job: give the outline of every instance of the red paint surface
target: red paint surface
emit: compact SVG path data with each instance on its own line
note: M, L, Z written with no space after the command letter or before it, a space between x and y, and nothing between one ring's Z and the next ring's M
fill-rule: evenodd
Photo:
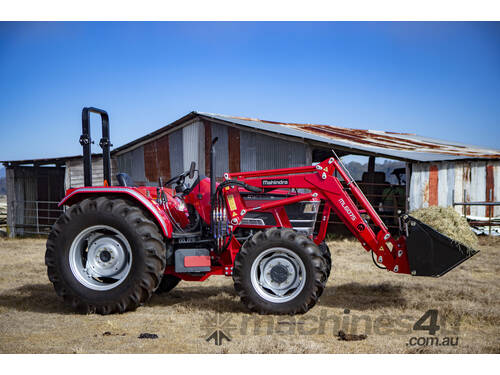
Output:
M429 205L432 206L437 206L438 204L438 169L436 165L432 165L430 166L429 175Z
M206 267L211 265L210 256L185 256L184 259L184 266L187 267Z

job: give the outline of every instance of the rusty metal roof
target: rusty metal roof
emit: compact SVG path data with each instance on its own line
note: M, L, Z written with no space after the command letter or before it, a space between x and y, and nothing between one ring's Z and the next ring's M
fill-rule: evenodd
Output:
M0 161L5 167L24 166L29 166L34 165L39 166L43 166L55 164L63 164L67 161L82 158L82 155L75 155L71 156L65 156L49 158L40 158L20 160L10 160ZM92 158L98 157L102 157L102 154L92 153Z
M112 154L132 149L139 145L187 123L197 117L222 122L230 126L231 124L289 136L322 143L325 148L331 147L356 154L367 154L403 160L423 162L468 159L500 159L500 150L491 149L419 136L415 134L390 132L374 130L355 129L323 124L306 124L271 121L242 117L193 111L171 123L153 132L114 149ZM82 156L69 156L65 157L8 161L0 161L5 166L29 164L43 165L63 162L69 159L78 158ZM93 154L94 157L100 154Z
M415 161L438 161L464 159L500 159L500 150L488 149L475 146L440 140L419 136L415 134L390 132L375 130L369 130L355 129L329 125L292 123L262 120L258 119L199 112L194 112L201 116L248 127L321 142L344 149L377 155Z

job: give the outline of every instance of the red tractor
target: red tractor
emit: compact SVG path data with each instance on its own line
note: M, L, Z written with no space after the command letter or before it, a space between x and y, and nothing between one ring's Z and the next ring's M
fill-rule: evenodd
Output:
M314 306L324 290L331 268L331 254L324 240L331 210L337 215L367 251L371 252L377 265L395 273L422 276L441 276L477 252L445 236L406 214L400 217L400 236L394 238L335 154L314 166L250 172L226 173L222 182L216 184L214 170L216 138L212 141L210 179L199 174L193 161L189 170L156 187L136 187L125 174L118 174L119 186L110 186L110 157L109 120L106 112L95 108L84 108L82 117L83 131L80 141L83 147L85 187L69 189L60 204L67 208L54 225L48 239L45 259L49 277L58 295L80 311L107 314L131 310L148 301L154 291L167 293L181 281L202 281L213 275L222 275L233 278L235 288L242 301L250 310L263 314L302 314ZM92 187L89 112L101 114L103 134L100 144L103 150L104 186ZM321 202L324 207L317 217Z

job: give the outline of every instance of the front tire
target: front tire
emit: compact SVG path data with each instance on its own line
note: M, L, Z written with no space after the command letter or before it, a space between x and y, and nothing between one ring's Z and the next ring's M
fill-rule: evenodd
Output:
M324 288L327 272L327 264L316 244L305 236L290 229L272 228L263 232L259 232L245 242L235 259L233 277L235 289L242 301L250 310L263 314L301 314L306 312L315 305Z
M120 313L134 309L147 301L160 282L166 263L166 251L163 239L155 223L148 219L141 209L124 200L107 197L99 197L86 199L70 207L55 223L48 238L45 259L49 280L53 283L56 293L77 310L85 313L92 312L101 314Z
M325 241L322 241L318 246L322 255L326 262L327 268L327 279L329 278L331 271L332 264L331 253L329 248Z

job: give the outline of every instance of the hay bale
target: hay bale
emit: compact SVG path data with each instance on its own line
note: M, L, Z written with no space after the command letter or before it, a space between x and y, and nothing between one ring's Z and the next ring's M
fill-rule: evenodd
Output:
M466 219L451 207L446 207L448 208L432 206L433 207L423 208L410 212L411 217L412 216L436 230L456 241L464 244L469 247L474 248L478 245L478 240L476 234L471 229Z

